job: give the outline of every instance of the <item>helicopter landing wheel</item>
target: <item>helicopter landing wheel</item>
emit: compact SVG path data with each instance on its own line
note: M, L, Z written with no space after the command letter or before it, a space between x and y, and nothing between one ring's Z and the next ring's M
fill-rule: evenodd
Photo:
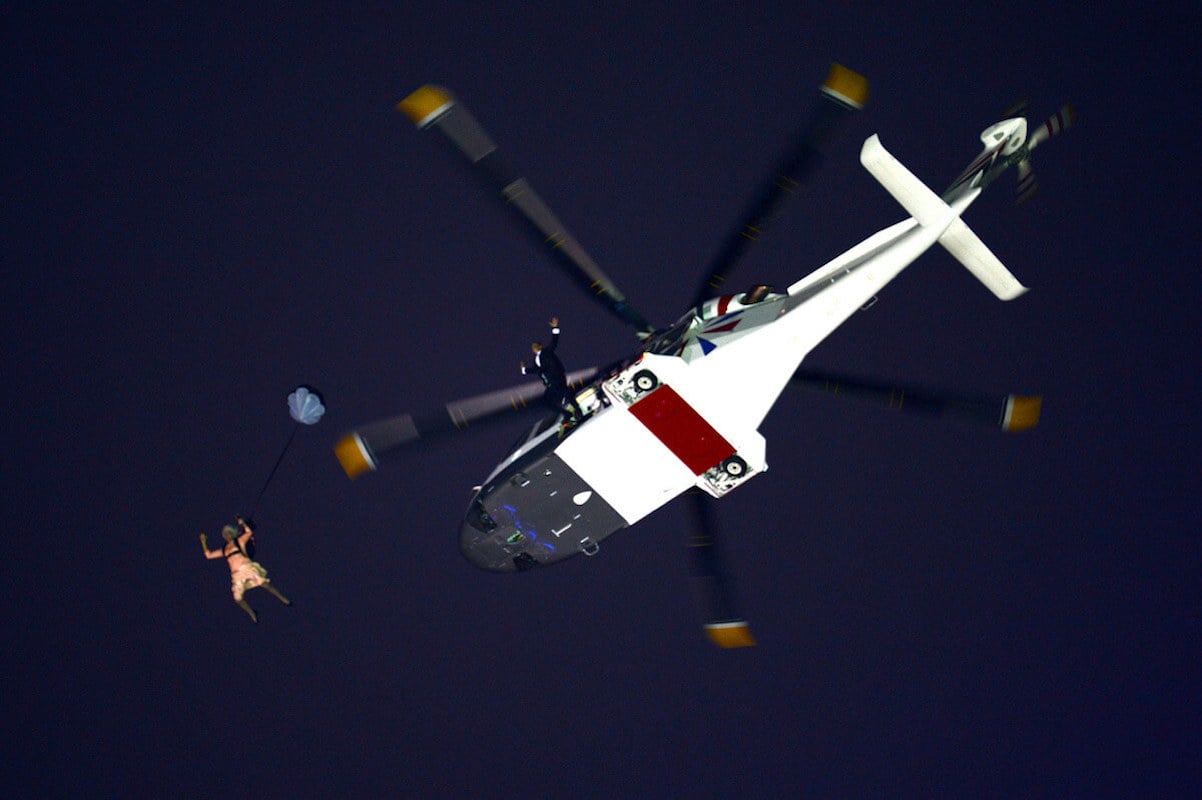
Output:
M737 478L744 476L748 470L747 464L741 457L734 455L722 462L722 469L728 477Z
M634 375L632 381L633 385L637 392L641 393L646 393L655 389L659 384L657 377L651 372L647 370L641 370Z

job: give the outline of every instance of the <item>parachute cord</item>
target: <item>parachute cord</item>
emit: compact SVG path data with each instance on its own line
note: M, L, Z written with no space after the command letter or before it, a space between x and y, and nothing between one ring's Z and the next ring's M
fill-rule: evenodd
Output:
M253 520L255 511L259 503L272 480L290 447L301 424L298 423L293 426L292 431L283 449L270 472L268 477L251 507L251 510L246 517Z

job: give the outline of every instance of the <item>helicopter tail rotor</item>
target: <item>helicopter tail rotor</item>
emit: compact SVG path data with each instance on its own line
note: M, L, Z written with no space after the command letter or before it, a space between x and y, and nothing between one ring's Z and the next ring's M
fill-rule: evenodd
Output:
M1020 160L1017 165L1018 184L1017 189L1017 202L1022 205L1032 199L1039 189L1030 161L1029 153L1041 143L1061 133L1071 127L1075 120L1075 112L1071 104L1065 104L1054 114L1047 119L1032 132L1026 144L1027 155Z

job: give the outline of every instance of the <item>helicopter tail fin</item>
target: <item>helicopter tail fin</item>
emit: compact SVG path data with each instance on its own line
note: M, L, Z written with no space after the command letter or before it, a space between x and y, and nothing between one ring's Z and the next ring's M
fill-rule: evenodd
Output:
M982 190L975 188L958 197L950 206L886 150L880 142L878 136L874 135L865 141L861 154L861 161L864 166L919 224L924 226L941 225L946 226L938 242L1001 300L1010 300L1028 291L963 221L959 216Z

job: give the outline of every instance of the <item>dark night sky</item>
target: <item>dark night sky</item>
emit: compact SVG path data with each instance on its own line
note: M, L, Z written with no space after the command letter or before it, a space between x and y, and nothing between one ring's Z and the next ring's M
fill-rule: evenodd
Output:
M429 6L431 11L323 3L304 10L10 10L4 12L4 316L6 356L3 604L6 753L0 775L5 796L942 797L1197 797L1202 790L1199 577L1197 125L1197 18L1028 3L764 4L753 10L652 2L629 14L590 4ZM553 269L444 147L391 108L428 80L452 87L641 311L662 324L681 313L702 269L799 123L833 59L869 76L873 95L812 185L739 275L787 285L903 213L858 164L859 142L872 133L938 190L979 150L978 133L1024 94L1036 119L1072 100L1079 126L1036 152L1041 196L1017 209L1007 180L970 208L965 220L1033 291L1000 304L942 251L927 254L811 355L813 366L928 385L1045 395L1041 427L1021 436L957 427L803 393L783 396L764 426L771 470L719 503L742 603L761 646L720 652L701 636L683 550L686 514L674 504L605 542L600 556L517 577L481 573L458 554L456 532L470 492L503 454L520 422L410 453L352 484L331 455L334 439L359 423L512 384L528 342L559 314L569 366L605 363L634 350L634 339ZM291 431L284 396L302 381L321 388L330 411L317 428L301 430L258 509L259 556L296 607L252 591L262 622L253 627L230 601L225 566L202 559L197 538L249 507Z

